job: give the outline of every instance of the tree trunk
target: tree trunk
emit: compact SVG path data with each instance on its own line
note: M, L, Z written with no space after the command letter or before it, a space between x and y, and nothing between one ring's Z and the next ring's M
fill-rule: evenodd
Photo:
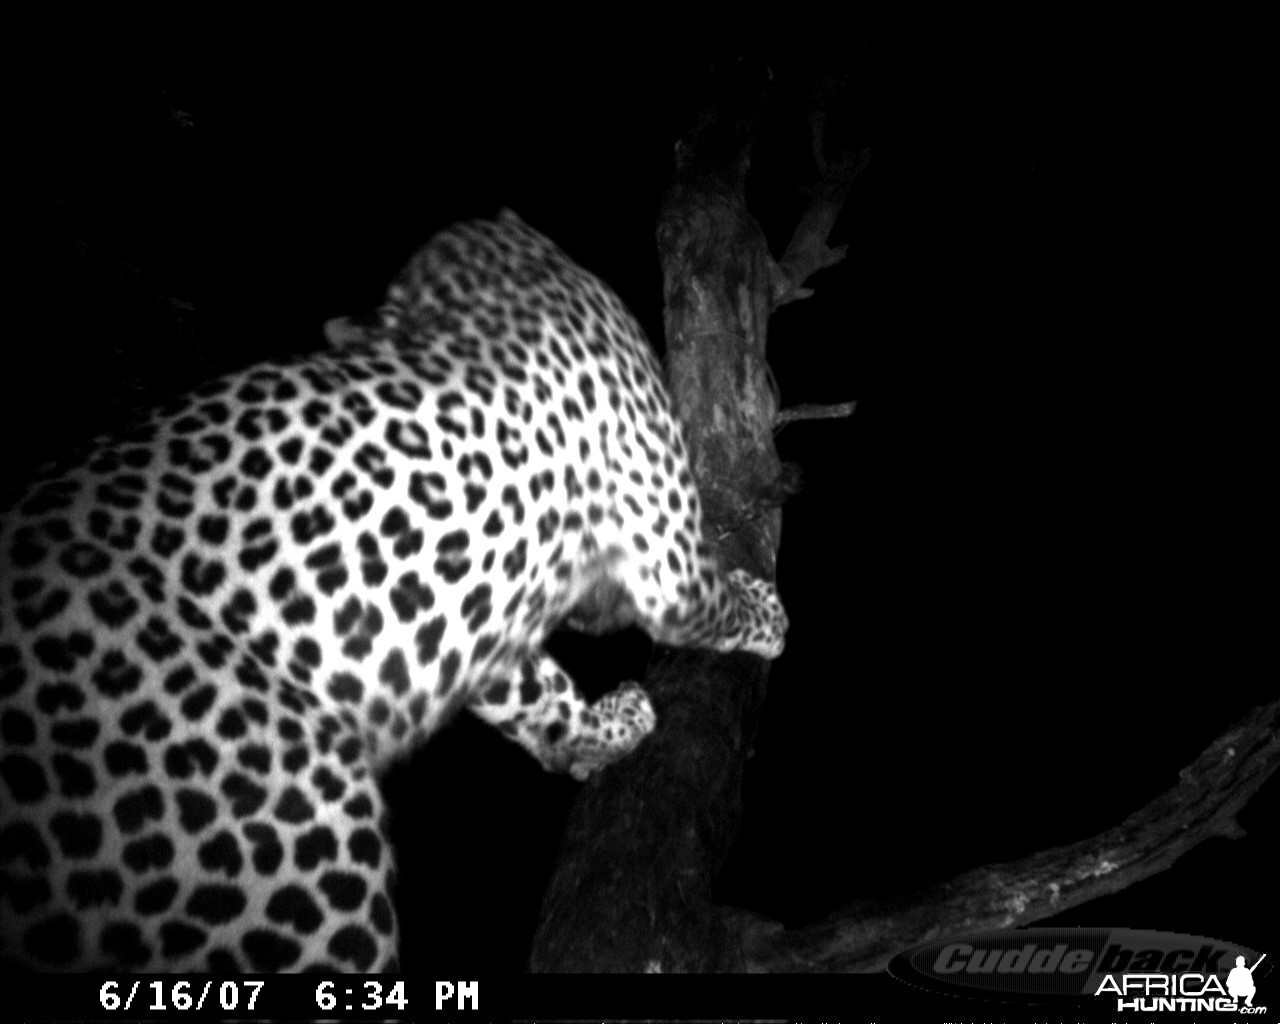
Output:
M710 887L738 834L742 812L742 775L758 728L769 666L756 656L659 649L644 681L660 720L658 728L636 753L588 783L570 814L556 871L546 894L530 961L533 971L742 971L746 967L739 933L710 899ZM719 540L721 565L773 579L781 530L780 502L794 487L795 474L780 463L772 438L778 410L765 357L768 318L781 294L791 294L790 280L770 256L763 232L747 210L742 187L743 150L720 162L706 155L726 151L706 130L681 146L678 175L663 202L657 232L663 274L667 380L682 425L704 510L704 531ZM806 222L808 230L824 240L839 209L838 202L824 210L825 230Z

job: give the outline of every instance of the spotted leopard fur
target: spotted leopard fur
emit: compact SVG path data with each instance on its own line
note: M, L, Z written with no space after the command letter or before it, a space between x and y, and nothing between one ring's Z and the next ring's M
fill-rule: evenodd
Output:
M208 384L125 434L96 441L83 461L49 472L9 504L0 531L0 955L6 964L51 969L211 970L390 969L396 962L397 927L388 892L393 872L377 778L391 761L464 707L503 730L549 769L584 777L633 749L655 724L647 696L630 684L589 705L541 645L569 612L612 627L633 621L663 643L779 655L787 622L770 583L719 570L702 533L699 502L658 367L642 331L612 291L509 212L496 221L462 224L435 236L392 286L375 332L289 364L258 366Z

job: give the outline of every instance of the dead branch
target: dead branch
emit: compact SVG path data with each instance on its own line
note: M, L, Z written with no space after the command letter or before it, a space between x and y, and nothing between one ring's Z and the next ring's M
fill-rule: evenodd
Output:
M804 420L847 418L853 414L857 405L856 401L831 404L805 404L789 407L778 412L775 421L775 432L780 430L789 423Z
M751 972L856 972L882 969L895 953L921 942L957 934L1026 925L1123 889L1165 871L1190 850L1212 837L1239 838L1244 834L1235 817L1280 765L1280 700L1255 709L1217 739L1179 775L1179 782L1110 830L1079 842L1037 853L1019 861L978 868L932 888L897 899L850 904L813 926L790 929L751 915L736 915Z
M789 303L810 297L814 293L803 285L817 271L836 265L846 257L848 245L829 247L827 241L855 179L870 163L870 149L862 149L833 163L825 164L820 181L809 189L809 202L798 222L786 250L778 263L774 282L773 303L775 309ZM820 151L820 144L815 141L815 148Z

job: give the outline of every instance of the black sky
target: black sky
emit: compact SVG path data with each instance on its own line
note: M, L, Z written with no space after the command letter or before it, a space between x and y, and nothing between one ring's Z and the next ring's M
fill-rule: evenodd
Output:
M803 464L808 488L786 509L779 585L794 624L747 781L748 822L723 882L723 898L789 921L807 920L855 897L879 897L1103 830L1176 781L1176 772L1247 709L1275 695L1275 663L1260 663L1262 438L1274 436L1261 388L1262 329L1251 323L1251 246L1261 193L1250 65L1225 29L954 22L832 41L822 56L745 52L748 65L783 77L807 66L849 82L833 108L838 130L873 153L836 230L848 261L814 279L815 297L774 317L769 354L785 403L860 400L851 421L790 425L779 439L784 458ZM42 328L18 344L2 422L15 466L50 456L141 402L227 368L319 346L325 319L368 309L412 250L449 221L511 207L619 290L661 348L661 299L653 231L675 144L702 100L713 58L693 47L478 46L386 24L372 37L334 27L326 36L79 43L34 64L19 149L34 168L28 300ZM406 934L431 966L518 966L573 783L549 777L487 730L462 722L393 780L403 838ZM1252 839L1209 843L1170 874L1070 915L1071 923L1173 929L1267 947L1277 929L1255 906L1274 894L1276 782L1245 815ZM812 174L801 102L785 98L761 129L747 195L778 253ZM608 657L615 677L644 669L644 643L564 651L582 666ZM1256 904L1227 898L1239 879L1250 879Z

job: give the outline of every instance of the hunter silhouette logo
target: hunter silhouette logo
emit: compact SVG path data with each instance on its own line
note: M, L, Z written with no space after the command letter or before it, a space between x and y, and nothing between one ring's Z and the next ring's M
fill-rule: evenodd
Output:
M1235 961L1236 966L1228 973L1226 985L1229 995L1237 1000L1243 999L1245 1006L1252 1007L1256 989L1253 977L1253 973L1265 957L1265 952L1251 968L1245 966L1246 961L1244 956L1236 956Z

